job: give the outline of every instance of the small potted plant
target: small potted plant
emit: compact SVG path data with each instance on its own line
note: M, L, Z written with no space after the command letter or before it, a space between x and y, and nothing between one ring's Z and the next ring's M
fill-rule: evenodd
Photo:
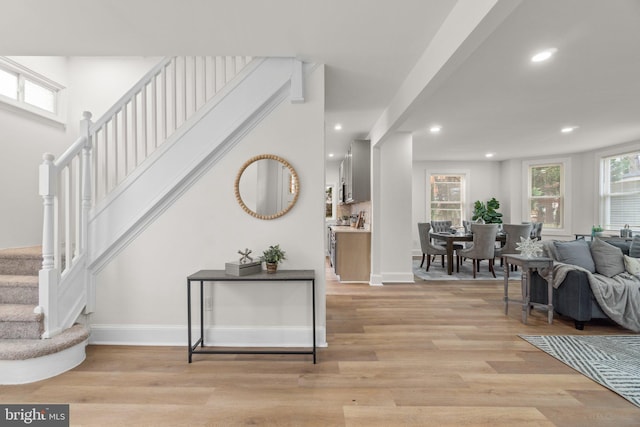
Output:
M259 258L265 262L267 267L267 273L274 273L277 271L277 267L278 263L286 259L284 251L280 248L278 243L278 245L270 246L267 250L263 251L263 255Z

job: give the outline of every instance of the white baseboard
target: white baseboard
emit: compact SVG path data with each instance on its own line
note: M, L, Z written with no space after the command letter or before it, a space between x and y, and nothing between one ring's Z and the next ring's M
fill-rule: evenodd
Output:
M311 346L312 331L310 327L299 327L241 328L205 327L205 345L237 347L306 347ZM188 346L188 334L186 326L178 325L99 325L93 324L91 328L90 344L103 345L167 346ZM326 347L326 327L316 327L316 347ZM199 325L195 325L192 329L192 341L195 342L200 332Z
M382 283L414 283L414 277L413 273L382 273Z
M370 283L369 281L370 286L382 286L383 284L382 279L382 275L376 274L371 274L370 277Z
M381 274L370 274L370 286L383 286L383 283L415 283L414 277L413 273L385 273Z
M22 360L0 360L0 384L4 385L15 384L24 384L39 381L56 376L74 368L83 362L86 356L85 348L89 341L85 341L59 352L40 357Z

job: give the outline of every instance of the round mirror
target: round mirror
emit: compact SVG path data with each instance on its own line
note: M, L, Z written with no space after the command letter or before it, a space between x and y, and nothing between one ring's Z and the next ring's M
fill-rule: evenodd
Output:
M280 217L289 211L295 203L299 194L299 182L297 174L291 165L286 160L274 155L264 154L249 159L240 169L236 178L234 188L236 198L241 207L248 213L256 218L268 220Z

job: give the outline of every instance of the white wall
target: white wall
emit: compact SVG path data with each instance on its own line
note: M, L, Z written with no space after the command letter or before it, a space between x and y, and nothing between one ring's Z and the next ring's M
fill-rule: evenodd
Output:
M69 57L69 64L69 123L68 128L71 135L77 135L79 122L84 111L90 111L93 116L92 120L96 121L150 70L161 61L163 57Z
M25 113L18 113L0 108L0 159L4 160L0 174L0 248L40 245L42 240L42 201L38 193L38 169L44 153L52 153L58 158L78 137L78 126L82 111L91 110L95 117L102 114L160 59L156 58L78 58L44 57L10 57L14 60L67 87L67 129L52 124Z
M161 344L184 345L186 338L186 276L202 269L224 269L225 262L239 259L238 249L250 248L257 257L270 245L279 244L287 253L287 260L280 267L290 269L314 269L316 273L317 293L318 344L325 343L324 189L325 181L324 158L324 69L319 67L306 80L306 102L301 104L283 103L169 208L97 275L97 307L91 319L93 329L92 338L95 342L122 342L132 344ZM241 335L239 345L255 343L265 336L279 345L310 343L310 293L306 284L285 284L246 283L216 285L213 292L215 319L208 313L207 320L219 341L229 343ZM282 217L269 221L259 220L245 213L235 200L233 186L237 172L248 159L259 154L276 154L287 160L297 171L300 181L300 197L291 211Z

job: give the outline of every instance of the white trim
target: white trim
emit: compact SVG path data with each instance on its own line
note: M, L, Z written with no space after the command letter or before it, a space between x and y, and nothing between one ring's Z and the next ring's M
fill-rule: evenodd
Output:
M382 286L383 284L382 275L378 274L371 274L370 277L369 285L372 286Z
M37 107L25 102L24 100L15 100L6 96L0 95L0 105L5 109L24 116L31 119L45 119L44 123L57 125L64 129L67 122L63 119L66 114L66 95L64 86L25 66L4 56L0 56L0 68L18 74L19 80L26 78L40 86L53 92L55 96L55 112L51 112Z
M462 208L461 221L470 219L472 210L470 185L471 179L471 173L470 169L433 169L425 168L425 210L424 214L425 222L430 222L432 219L430 215L431 193L430 177L433 175L464 175L464 180L463 184L464 190L462 204Z
M619 155L628 154L640 151L640 141L637 140L626 144L619 145L614 148L610 148L594 151L594 168L597 172L594 178L594 188L598 191L594 191L594 218L597 218L597 224L606 224L604 207L602 204L605 188L605 181L603 159L613 157ZM604 230L607 231L613 231L617 232L617 230Z
M0 360L0 384L6 385L11 384L24 384L39 381L56 376L74 368L82 363L86 357L85 349L88 343L88 339L82 342L59 352L40 357L22 360Z
M382 283L415 283L414 277L413 273L405 273L399 272L395 273L382 273Z
M312 326L292 327L205 327L205 345L211 345L237 347L304 347L311 346ZM93 324L91 328L90 344L103 345L165 346L186 346L188 333L186 325L129 325ZM316 346L321 347L326 347L326 328L322 326L316 326ZM200 330L199 324L192 327L193 341L195 341Z
M562 164L562 195L564 203L564 209L563 228L555 229L543 228L543 234L557 237L571 235L572 225L572 186L573 176L571 162L571 158L566 157L560 158L551 158L531 160L522 160L522 198L521 202L522 212L522 216L521 221L530 221L530 209L528 205L528 199L530 183L528 170L532 166L550 164Z
M64 130L66 127L66 122L54 114L15 100L2 95L0 95L0 108L20 115L28 119L32 119L45 124L54 126Z

